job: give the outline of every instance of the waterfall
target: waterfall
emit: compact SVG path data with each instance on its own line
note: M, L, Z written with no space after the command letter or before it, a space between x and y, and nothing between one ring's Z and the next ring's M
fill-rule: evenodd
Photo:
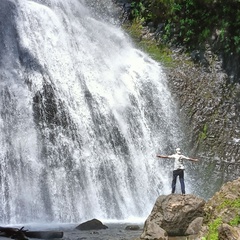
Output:
M146 218L159 194L168 194L170 190L169 163L157 161L155 154L170 151L178 145L182 137L175 105L167 86L166 77L161 66L144 53L134 47L129 38L110 18L101 18L82 0L0 0L0 53L1 57L0 64L0 185L1 189L0 206L1 223L54 222L79 222L93 218L123 220L133 217Z

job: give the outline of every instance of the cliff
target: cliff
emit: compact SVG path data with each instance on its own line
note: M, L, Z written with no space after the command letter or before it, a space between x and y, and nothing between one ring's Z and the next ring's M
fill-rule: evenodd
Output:
M231 24L239 24L239 21L231 22L231 18L236 15L235 7L240 5L237 1L232 1L231 5L215 1L211 2L203 1L199 6L199 1L189 1L185 5L184 1L173 2L157 1L135 1L123 0L118 2L119 6L124 6L121 11L126 15L122 21L128 25L128 30L133 37L136 44L151 55L157 60L162 60L158 51L162 52L162 59L169 61L164 63L168 79L169 86L176 101L182 121L182 127L185 134L185 138L181 147L188 151L190 155L197 155L202 161L197 177L193 168L191 179L197 180L201 196L208 198L212 196L214 192L218 190L222 184L238 177L240 170L240 154L239 150L240 138L240 75L238 66L240 62L239 53L240 46L237 41L238 36ZM200 16L206 11L205 20ZM221 14L222 22L216 20ZM224 30L224 37L220 34ZM212 183L209 187L208 181Z
M179 106L179 113L182 117L183 127L185 134L185 144L189 149L193 156L197 154L202 161L202 165L199 170L200 174L195 179L200 179L201 184L202 194L209 198L209 181L215 186L212 192L217 190L224 182L235 179L239 176L240 168L240 154L239 150L240 134L240 104L239 100L240 92L240 87L239 83L230 84L228 76L221 67L221 61L210 50L205 54L208 62L212 61L207 68L193 63L190 58L183 54L180 57L179 53L173 56L178 62L173 67L169 67L165 69L168 75L169 85L176 100ZM193 178L194 180L195 171L189 171Z

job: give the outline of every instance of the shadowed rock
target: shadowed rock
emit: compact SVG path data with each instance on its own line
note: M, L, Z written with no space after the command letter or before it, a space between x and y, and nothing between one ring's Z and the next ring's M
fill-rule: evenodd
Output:
M102 222L96 219L92 219L92 220L87 221L83 223L76 227L76 229L81 230L94 230L105 229L109 228L107 226L102 224Z
M138 230L141 228L137 225L129 225L125 227L125 230Z
M235 240L240 239L240 228L234 227L231 226L225 223L221 225L218 230L219 235L218 238L220 240Z

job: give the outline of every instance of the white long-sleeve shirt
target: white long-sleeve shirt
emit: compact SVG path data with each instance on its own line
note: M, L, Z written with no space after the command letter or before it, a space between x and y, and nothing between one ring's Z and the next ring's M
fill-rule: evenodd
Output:
M189 160L190 158L185 156L181 154L176 153L168 156L169 158L173 158L175 159L174 166L174 170L180 169L184 169L183 161L184 159Z

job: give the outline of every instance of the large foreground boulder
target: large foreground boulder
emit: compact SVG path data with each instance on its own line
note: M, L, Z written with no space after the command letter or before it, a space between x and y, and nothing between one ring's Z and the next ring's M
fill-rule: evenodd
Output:
M83 223L82 223L76 227L76 229L81 230L94 230L105 229L109 228L100 221L96 219L92 219L92 220L87 221Z
M204 215L203 209L205 204L205 200L193 195L184 195L172 194L165 196L166 195L159 196L153 208L151 213L145 222L143 232L140 239L168 239L167 235L168 236L181 236L189 234L187 231L189 231L189 226L195 226L191 227L191 234L195 234L198 232L193 232L193 230L198 231L201 229L202 219ZM200 226L196 226L197 224Z

